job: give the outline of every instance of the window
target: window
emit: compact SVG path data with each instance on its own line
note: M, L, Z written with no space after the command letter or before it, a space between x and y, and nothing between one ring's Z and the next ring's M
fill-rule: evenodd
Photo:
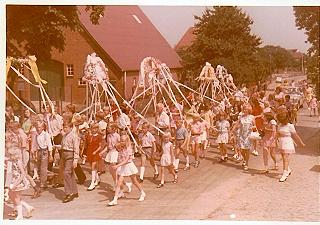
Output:
M85 86L86 84L86 82L81 79L83 78L79 78L78 85L81 86Z
M67 70L67 77L73 77L74 75L74 68L73 64L67 64L67 68L66 66Z

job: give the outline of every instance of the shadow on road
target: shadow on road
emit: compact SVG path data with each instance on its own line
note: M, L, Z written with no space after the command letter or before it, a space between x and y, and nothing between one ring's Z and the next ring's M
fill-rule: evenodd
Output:
M320 156L320 130L319 128L301 127L296 127L297 132L302 139L303 141L306 145L304 148L296 148L296 154L303 155L316 156Z

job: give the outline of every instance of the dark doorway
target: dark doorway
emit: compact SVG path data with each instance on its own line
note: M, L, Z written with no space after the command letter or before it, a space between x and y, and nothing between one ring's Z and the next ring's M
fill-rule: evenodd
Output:
M38 63L39 72L42 79L46 80L48 83L44 85L43 85L49 97L52 101L63 101L64 99L64 68L63 63L60 62L55 60L49 60L47 61ZM31 99L35 101L40 99L40 95L39 90L35 88L31 88Z

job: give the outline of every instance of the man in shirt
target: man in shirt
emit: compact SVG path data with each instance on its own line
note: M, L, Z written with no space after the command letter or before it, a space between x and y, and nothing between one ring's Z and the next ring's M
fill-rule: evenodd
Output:
M54 113L51 112L51 113L47 115L48 131L53 141L54 146L53 151L53 158L55 158L55 153L58 148L61 144L62 137L61 133L63 124L63 120L62 116L58 114L58 109L55 105ZM52 168L53 164L53 163L49 165L49 170ZM61 152L59 152L60 157L61 159Z
M77 134L73 129L73 125L74 124L70 123L68 124L64 124L63 126L63 130L64 134L62 140L61 146L63 153L64 175L64 188L66 195L64 199L63 198L63 203L71 202L74 198L78 197L78 191L76 182L75 177L74 170L77 166L77 165L79 158L79 150L80 140Z

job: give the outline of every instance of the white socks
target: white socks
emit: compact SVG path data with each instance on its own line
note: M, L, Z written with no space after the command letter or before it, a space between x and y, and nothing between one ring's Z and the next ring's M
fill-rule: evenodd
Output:
M17 211L18 215L17 214L16 220L20 220L23 219L22 204L20 204L16 206Z
M189 161L189 156L187 154L186 159L186 166L189 166L190 162Z
M140 170L140 179L143 180L145 171L145 167L141 167Z
M38 172L36 168L34 168L34 172L33 179L39 179L39 177Z
M155 172L154 171L155 174L159 174L157 165L154 165L154 170Z
M100 182L100 177L97 171L96 170L95 179L95 185L98 185Z
M141 189L141 194L139 200L137 201L144 201L144 200L146 196L145 192L142 190Z
M30 206L29 204L22 200L21 203L21 204L24 208L28 210L29 209L33 206Z
M92 177L91 184L94 184L96 179L97 172L94 170L92 172Z
M179 159L175 159L173 165L174 165L174 169L178 169L179 165L179 161L181 161Z
M130 182L127 183L126 181L125 185L126 185L128 189L128 193L130 193L132 189L131 186L132 188L132 183Z
M97 173L94 169L92 172L92 179L90 185L87 189L89 191L93 190L95 188L96 184L96 177Z

